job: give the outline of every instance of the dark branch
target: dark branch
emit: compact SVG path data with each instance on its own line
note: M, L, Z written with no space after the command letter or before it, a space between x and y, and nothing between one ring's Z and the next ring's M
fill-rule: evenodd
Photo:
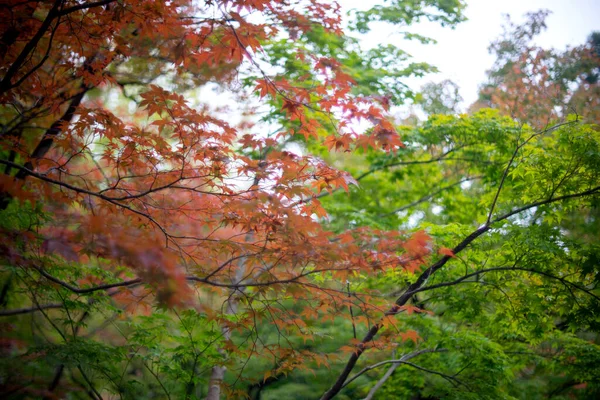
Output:
M462 276L462 277L450 282L443 282L438 284L422 287L412 292L414 294L443 287L453 286L465 281L469 278L484 273L498 271L519 271L542 275L551 279L557 280L566 286L571 286L587 294L600 301L600 297L584 287L577 285L577 284L555 275L542 271L537 270L530 268L512 266L510 267L499 267L484 269ZM477 283L477 281L466 281L469 282Z
M600 192L600 185L586 191L547 199L525 205L494 219L473 232L452 249L453 254L457 254L463 250L479 237L491 229L493 224L500 222L529 209L543 205L565 200L593 195ZM382 325L374 324L357 347L356 351L351 355L345 367L330 389L322 396L321 400L328 400L334 397L342 388L344 383L360 357L366 348L366 344L374 338ZM435 263L426 269L407 289L395 302L396 305L389 310L385 315L392 315L396 314L401 306L405 305L416 291L421 288L431 275L444 266L451 258L450 256L444 256Z
M30 160L25 165L25 169L21 169L16 175L16 179L24 179L29 174L27 170L34 170L33 161L43 158L50 149L56 136L60 133L62 128L67 124L71 122L77 108L80 104L88 88L84 87L72 100L62 117L53 123L49 129L45 132L42 138L30 156Z
M429 353L443 352L447 352L449 350L444 348L438 349L425 349L411 353L405 355L396 360L388 360L380 362L364 368L348 380L343 386L344 388L348 385L353 381L365 373L369 371L377 368L384 365L389 364L401 364L405 362L422 354Z
M2 94L13 88L12 79L17 73L27 58L31 51L33 51L50 26L52 22L58 15L58 10L62 4L62 0L56 0L45 19L36 33L28 43L24 47L20 54L17 57L8 70L0 83L0 94Z
M77 11L92 8L110 4L111 3L115 2L117 0L104 0L100 1L89 3L82 4L63 9L63 10L58 13L58 16L63 16L71 13Z
M63 308L65 305L56 303L57 304L49 304L32 307L0 311L0 317L11 316L31 313L36 312L47 309L56 309Z
M34 268L43 276L47 279L64 287L77 294L86 294L118 287L125 287L134 285L143 282L140 278L130 280L111 284L106 284L88 288L81 289L59 279L49 274L43 269L34 265Z

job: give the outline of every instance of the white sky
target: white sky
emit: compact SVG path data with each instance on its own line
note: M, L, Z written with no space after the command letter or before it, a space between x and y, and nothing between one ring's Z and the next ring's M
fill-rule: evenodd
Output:
M600 30L600 0L467 0L466 16L469 20L460 24L453 30L429 23L423 23L410 30L433 38L439 42L433 45L422 45L415 42L406 42L392 32L389 25L380 24L375 25L373 30L362 42L366 48L382 43L392 43L410 53L416 61L423 61L437 66L441 73L429 75L422 80L407 82L413 89L418 89L422 83L429 81L440 81L444 79L450 79L459 84L465 107L477 99L477 86L485 80L485 70L490 68L494 60L487 50L489 44L501 34L504 21L504 14L510 14L514 21L522 22L525 13L545 8L553 12L547 19L548 29L541 34L537 43L543 47L563 49L567 47L582 44L593 30ZM363 10L382 1L366 0L339 0L346 11L355 8Z

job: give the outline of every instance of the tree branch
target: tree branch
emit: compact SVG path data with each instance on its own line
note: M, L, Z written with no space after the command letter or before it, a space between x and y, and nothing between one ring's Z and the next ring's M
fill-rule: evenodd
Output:
M67 15L73 12L109 4L117 0L105 0L89 3L85 3L59 10L63 3L63 0L56 0L36 33L24 47L10 67L0 82L0 95L19 85L34 71L40 67L47 59L47 54L38 65L37 65L14 84L12 84L12 79L18 72L25 62L30 53L34 50L39 42L46 33L54 19ZM48 52L50 51L50 43L49 45ZM58 27L58 22L57 25L54 30Z
M70 7L62 10L58 13L58 16L63 16L71 13L77 11L92 8L110 4L111 3L115 2L117 0L101 0L103 1L99 1L90 3L86 3L75 6Z
M560 127L578 122L578 119L573 121L568 121L554 125L553 126L533 134L522 143L517 145L504 171L498 188L496 192L491 206L487 217L486 224L489 224L491 220L496 204L505 181L511 167L519 151L534 138L536 137L555 130L560 128Z
M11 81L23 64L31 51L35 48L50 26L52 22L58 15L58 10L62 4L62 0L56 0L36 33L32 38L25 46L7 71L4 77L0 83L0 94L3 94L13 88Z
M357 182L367 176L372 174L383 169L396 166L407 165L428 164L443 160L446 156L464 146L460 146L451 149L445 152L434 158L426 160L401 161L400 161L382 165L371 169L363 173L356 178Z
M383 385L393 374L397 368L402 364L398 363L394 363L386 372L383 376L370 390L364 400L372 400L375 394Z
M462 276L462 277L450 282L443 282L438 284L422 287L412 292L413 295L417 293L435 289L442 287L446 287L455 285L465 281L469 278L484 273L498 271L519 271L528 272L545 276L551 279L557 280L566 286L571 286L583 292L600 301L600 297L584 287L580 286L575 283L558 276L542 271L537 270L530 268L512 266L510 267L499 267L484 269ZM469 282L477 283L477 281L466 281Z
M525 205L496 218L483 225L473 232L452 249L453 254L457 254L479 237L491 229L492 225L507 219L526 210L543 205L565 200L593 195L600 192L600 185L586 191L547 199ZM366 348L366 344L372 340L376 335L381 327L381 324L374 324L369 330L357 347L356 351L351 355L346 365L341 373L330 389L322 396L321 400L329 400L339 393L344 383L360 357ZM449 256L444 256L425 270L407 289L395 302L395 306L386 312L385 315L394 315L399 311L400 307L406 304L412 296L416 290L420 289L430 276L445 265L452 258Z
M441 188L425 196L421 197L421 198L406 205L389 212L384 213L377 216L379 218L388 216L408 209L426 201L432 198L438 194L444 191L461 184L472 180L481 179L483 176L475 176L473 177L468 177Z
M7 310L0 311L0 317L12 316L17 315L26 314L36 312L47 309L56 309L63 308L65 305L57 303L55 304L49 304L32 307Z
M407 165L426 164L433 163L438 161L447 160L467 160L462 158L444 158L453 151L455 151L461 147L451 149L437 157L426 160L403 161L382 165L364 172L355 179L358 181L378 171L391 167L403 165ZM298 201L291 206L296 206L303 203L308 203L313 199L317 199L328 196L341 190L341 188L336 188L330 192L328 191L321 192L320 194L307 198ZM467 161L473 161L472 159Z
M486 224L489 224L495 208L498 199L506 178L511 167L518 153L522 147L532 139L536 135L532 135L532 136L522 143L523 144L518 144L518 138L517 141L517 145L504 171L490 208L486 222Z
M22 169L14 176L18 179L24 179L29 174L26 170L32 170L33 172L34 166L32 160L36 161L44 157L46 153L50 150L56 136L60 133L62 128L67 124L71 122L76 110L89 88L83 87L81 91L74 97L62 117L53 123L50 127L44 134L42 138L30 156L30 160L25 165L25 169Z
M86 294L118 287L125 287L137 284L143 281L139 278L130 280L111 284L106 284L88 288L81 289L59 279L49 274L43 269L37 266L33 266L39 273L47 279L64 287L77 294Z
M352 377L346 381L342 387L346 387L353 381L365 373L369 371L390 363L398 365L406 361L416 357L422 354L429 353L442 352L446 352L449 350L441 347L441 349L425 349L413 352L402 356L396 360L388 360L380 362L364 368Z
M407 361L408 360L424 353L443 352L447 352L448 349L441 348L443 349L427 349L408 354L397 360L388 360L380 362L370 366L366 367L347 381L343 387L344 387L363 374L368 371L387 364L394 364L369 392L367 396L364 400L371 400L376 392L386 381L393 373L399 365L407 365L425 372L438 375L452 383L454 385L458 384L467 386L455 377L434 370L428 369Z

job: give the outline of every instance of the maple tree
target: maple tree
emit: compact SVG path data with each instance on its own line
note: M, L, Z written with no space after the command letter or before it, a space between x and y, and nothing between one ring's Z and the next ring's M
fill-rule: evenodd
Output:
M102 370L113 392L132 390L115 369L97 365L120 355L125 366L132 360L122 347L102 346L106 359L81 361L83 348L100 350L85 339L86 326L93 324L96 312L114 308L143 313L154 306L194 310L193 323L205 322L216 353L211 357L198 350L190 332L191 348L181 356L184 363L194 359L184 393L189 398L196 389L201 359L212 368L207 398L219 398L225 363L262 353L274 359L278 371L289 371L311 360L327 362L323 355L261 341L260 324L276 323L283 339L293 332L311 339L305 320L335 314L338 307L355 301L329 282L317 283L312 276L341 280L361 269L415 266L416 245L400 255L407 234L357 230L334 236L316 221L326 215L315 195L354 183L350 175L310 155L299 156L285 150L285 142L296 136L325 142L331 149L348 150L357 146L395 150L402 144L385 114L385 108L405 92L375 78L408 75L422 67L399 69L401 64L386 62L384 68L370 67L374 80L353 88L358 69L343 68L340 60L353 58L361 63L358 50L347 50L337 3L315 1L293 4L282 1L182 1L125 3L118 1L79 2L60 0L52 2L10 2L3 9L2 54L2 162L3 258L8 262L3 303L32 305L3 315L41 313L49 325L31 337L49 334L48 343L30 356L37 362L55 365L40 376L26 364L5 380L6 390L47 396L68 390L77 383L93 396L102 397L87 370L93 365ZM214 85L240 102L240 121L229 122L223 112L202 101L194 108L183 93ZM247 96L257 93L281 127L268 136L244 116L257 111ZM156 362L143 342L138 361L155 377L166 395L170 394L148 362ZM290 297L307 305L302 318L281 302ZM365 313L376 313L379 307L366 292L361 300ZM373 128L367 133L355 132L353 121L366 120ZM439 18L460 12L459 1L451 9L440 8ZM385 48L372 55L382 59L396 53L394 48ZM379 10L363 16L361 30L369 20L390 10ZM28 347L13 338L7 352ZM276 71L282 60L287 62L285 74ZM130 100L126 107L116 104L121 96ZM377 238L383 253L368 244ZM233 334L247 336L241 343L234 342ZM127 346L135 346L139 337L135 333Z
M554 49L545 49L535 45L534 40L546 27L546 19L549 14L548 9L526 14L526 21L519 26L508 18L503 36L489 46L489 51L497 57L494 67L488 72L488 81L481 88L479 101L474 104L472 108L485 107L496 107L506 114L522 121L542 127L559 118L563 118L570 114L578 114L586 121L596 123L600 121L598 113L600 86L598 81L600 64L600 37L598 32L592 33L585 44L561 51Z
M576 99L572 93L583 89L585 101L569 103L557 113L555 106L536 107L557 101L548 92L539 91L535 103L519 102L531 94L527 86L508 85L509 91L496 90L486 104L497 109L474 111L470 116L434 115L421 123L403 128L402 138L407 147L394 154L371 153L362 159L352 155L345 165L361 184L351 197L341 195L322 201L332 218L332 227L373 226L382 229L423 227L434 239L440 259L433 258L418 274L388 273L384 279L364 277L366 283L400 302L412 294L412 303L422 311L417 316L399 315L400 325L418 331L418 345L403 343L394 352L384 351L367 362L351 357L347 366L361 365L342 385L353 391L349 398L523 398L596 398L599 390L597 370L598 360L598 183L598 125L593 125L595 108L588 106L598 101L592 82L595 66L587 45L571 53L570 65L577 72L571 75L582 87L570 85L562 100ZM511 115L505 105L516 104L520 113ZM504 65L501 59L494 65L491 76ZM523 61L524 70L535 62Z
M438 370L430 389L451 396L506 394L511 371L518 371L524 361L509 359L508 350L525 352L537 344L559 343L558 361L544 366L551 380L557 367L569 366L569 381L595 391L599 376L585 369L599 359L596 346L558 329L540 310L544 303L530 301L540 295L561 299L550 314L575 332L595 332L597 320L597 244L591 233L597 224L599 144L597 129L572 118L540 131L486 110L469 117L434 116L421 126L397 128L386 112L414 96L401 79L433 70L429 65L411 62L406 54L392 45L362 51L357 40L343 33L339 5L328 1L239 0L235 1L90 1L13 2L0 9L2 18L0 86L2 134L0 154L2 292L2 394L15 397L172 398L267 396L279 387L302 398L302 390L286 390L286 378L317 370L324 400L353 391L372 397L401 365L419 357L421 372L465 365L465 377ZM451 26L462 20L462 1L393 2L354 14L349 28L365 33L373 22L406 26L424 18ZM509 290L533 319L524 324L502 295ZM483 275L499 292L490 293L483 284L468 292L458 284ZM355 387L372 370L391 363L387 378ZM420 299L420 292L443 290L444 301ZM422 218L421 230L411 228L409 218ZM561 274L544 268L541 261L560 267ZM405 352L396 361L384 358L397 351ZM464 321L484 328L463 329ZM437 198L444 213L434 213ZM493 303L492 316L481 311ZM414 386L419 380L404 372ZM528 247L515 246L527 237ZM405 37L427 41L407 32Z

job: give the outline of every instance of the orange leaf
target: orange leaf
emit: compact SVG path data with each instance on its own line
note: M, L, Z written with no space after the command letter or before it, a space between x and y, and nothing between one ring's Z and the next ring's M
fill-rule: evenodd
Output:
M414 233L410 239L405 242L403 246L409 255L416 257L421 257L429 253L429 244L431 241L430 237L425 231L421 230Z
M274 95L276 94L276 90L273 84L268 81L265 79L259 79L255 88L260 91L260 97L261 99L267 95Z
M438 252L439 254L450 257L455 258L456 258L455 254L454 254L453 250L445 247L443 247L438 250Z
M408 340L412 340L415 344L418 343L418 340L421 339L418 333L419 332L417 332L413 330L408 330L408 331L400 333L403 343L404 342Z

